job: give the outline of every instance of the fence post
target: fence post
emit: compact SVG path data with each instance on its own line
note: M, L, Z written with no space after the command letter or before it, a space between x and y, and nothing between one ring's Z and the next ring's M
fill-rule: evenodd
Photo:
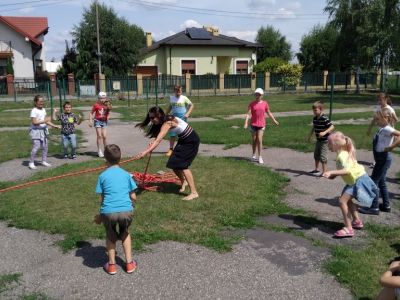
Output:
M189 73L185 73L185 92L188 96L191 93L190 88L191 74Z
M140 96L143 94L143 76L142 74L138 74L136 75L137 81L137 95Z
M253 72L251 74L251 89L253 92L256 88L256 74L257 73Z
M68 81L68 95L73 96L75 95L75 80L74 75L75 74L71 73L67 75Z
M328 77L328 72L329 71L325 70L323 72L323 87L326 91L327 89L327 85L328 79L327 81Z
M270 89L270 72L265 72L264 85L264 90L266 91Z
M355 83L355 73L353 72L351 72L350 79L350 88L354 87Z
M56 74L55 73L51 73L49 76L50 80L50 91L52 96L55 96L57 93L56 76Z
M7 95L10 96L14 96L14 100L16 101L15 95L15 91L14 84L15 86L14 79L14 75L11 74L7 74L6 77L7 91Z
M224 92L225 88L224 83L225 74L223 73L219 73L219 79L218 77L219 83L219 88L220 92Z
M96 89L96 93L97 93L101 91L106 91L106 87L105 80L106 79L104 74L96 73L94 74L94 78Z
M381 80L381 73L380 68L378 71L377 69L376 76L376 85L380 87L380 89L382 89Z

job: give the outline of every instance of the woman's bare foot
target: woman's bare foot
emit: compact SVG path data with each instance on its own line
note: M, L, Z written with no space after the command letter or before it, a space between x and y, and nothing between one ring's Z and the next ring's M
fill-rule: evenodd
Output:
M183 193L188 185L187 181L185 180L181 186L180 190L179 188L179 193Z
M185 201L190 201L195 199L199 197L198 193L192 193L182 199Z

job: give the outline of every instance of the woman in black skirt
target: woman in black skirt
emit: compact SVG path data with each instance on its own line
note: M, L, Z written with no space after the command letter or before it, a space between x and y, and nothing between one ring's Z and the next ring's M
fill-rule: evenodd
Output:
M146 135L155 139L146 150L136 155L136 158L141 158L150 153L159 145L168 132L173 132L177 134L179 139L177 144L173 150L173 152L168 161L166 166L172 169L179 178L182 185L179 192L183 193L188 185L191 193L182 199L188 201L198 198L199 196L196 189L192 173L189 169L189 167L196 156L198 152L200 141L198 136L191 126L181 119L170 115L166 115L162 109L158 107L151 107L144 121L135 126L143 129L151 123L151 124Z

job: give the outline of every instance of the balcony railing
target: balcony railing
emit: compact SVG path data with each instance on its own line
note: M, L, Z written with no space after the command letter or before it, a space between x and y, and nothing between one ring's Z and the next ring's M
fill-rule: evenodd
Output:
M0 40L0 52L12 52L11 43L11 41L8 41Z

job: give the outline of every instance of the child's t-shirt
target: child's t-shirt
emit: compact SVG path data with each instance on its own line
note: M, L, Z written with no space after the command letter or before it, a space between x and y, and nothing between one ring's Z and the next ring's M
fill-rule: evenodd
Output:
M349 185L354 185L358 178L365 174L366 173L364 167L354 160L349 158L349 153L346 151L342 151L338 153L336 160L336 166L338 170L344 169L345 170L350 172L351 173L343 176L341 176L346 184Z
M374 139L377 139L374 150L377 152L384 152L384 149L392 144L394 138L392 134L395 130L394 128L389 125L386 126L381 128L380 128L376 134L375 135Z
M35 108L32 109L30 114L30 118L35 118L39 121L44 121L46 116L46 111L44 108L40 109L39 109L35 107ZM33 125L32 123L32 128L44 127L48 126L44 123L37 125Z
M75 124L78 123L78 119L76 115L72 113L63 113L59 115L58 119L61 123L61 133L67 135L74 134Z
M108 168L100 174L97 182L96 189L96 193L105 195L100 208L100 213L105 213L103 214L133 211L133 205L130 197L130 193L136 189L137 189L137 185L130 174L118 166L114 166Z
M322 114L319 116L320 117L314 116L313 121L314 133L315 131L316 139L319 141L325 141L328 139L329 133L322 137L319 136L319 133L324 131L331 127L332 124L330 120L326 115Z
M95 119L101 121L107 121L109 111L108 107L100 103L95 103L92 108L91 112L94 113L95 113Z
M191 106L193 104L192 103L186 96L182 95L181 94L178 98L174 95L173 94L170 98L171 111L172 115L177 116L175 117L183 118L187 111L187 107Z
M265 113L269 110L269 106L267 102L263 100L259 101L255 100L249 104L248 109L251 110L251 124L252 126L261 127L265 127L266 123L265 118Z

